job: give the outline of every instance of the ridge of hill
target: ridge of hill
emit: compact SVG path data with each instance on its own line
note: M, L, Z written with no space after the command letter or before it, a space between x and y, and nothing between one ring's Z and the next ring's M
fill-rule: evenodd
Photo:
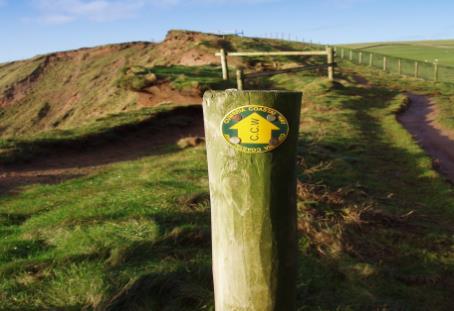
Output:
M213 54L222 47L230 51L263 49L270 50L297 49L310 48L301 43L220 35L179 30L170 30L162 43L134 42L110 45L53 53L32 58L0 65L0 139L15 139L55 131L66 131L88 125L110 115L134 111L155 106L163 103L192 104L201 102L201 94L205 89L223 86L218 65L219 59ZM238 58L229 60L231 66L253 67L262 65L258 60L250 58L246 62ZM194 79L188 79L196 67L198 71L197 75L202 77L198 83L194 83Z

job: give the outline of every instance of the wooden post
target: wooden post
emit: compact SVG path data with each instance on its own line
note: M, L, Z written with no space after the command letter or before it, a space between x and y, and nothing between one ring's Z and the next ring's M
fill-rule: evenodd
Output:
M296 226L296 155L302 93L279 91L246 91L228 90L205 92L203 105L211 205L212 245L215 306L216 311L247 310L296 311L296 263L297 259ZM288 121L289 130L287 139L274 150L263 153L244 153L227 142L220 128L226 117L232 110L247 105L258 105L278 110ZM229 122L240 122L248 119L234 115Z
M224 49L221 49L220 52L221 62L222 68L223 80L228 80L229 78L228 66L227 59L227 55Z
M341 51L341 59L344 59L344 48L342 48Z
M242 69L238 69L236 72L237 82L237 89L240 90L244 90L244 73Z
M351 49L350 51L349 58L351 62L353 59L353 52Z
M435 62L434 65L434 81L437 82L438 80L438 63Z
M370 53L369 60L369 67L372 67L373 65L373 55L374 54Z
M399 57L397 65L398 67L398 74L401 75L402 74L401 65L401 60Z
M359 52L358 61L359 64L362 64L362 52Z
M386 71L387 69L387 59L384 55L383 60L383 71Z
M334 79L334 53L333 48L329 47L327 47L326 50L327 55L328 73L328 77L329 81L333 81Z
M414 77L417 79L419 75L419 64L416 60L415 62Z

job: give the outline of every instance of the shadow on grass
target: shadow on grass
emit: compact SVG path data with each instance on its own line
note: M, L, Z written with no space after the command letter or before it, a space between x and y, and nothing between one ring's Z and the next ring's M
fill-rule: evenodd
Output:
M212 304L213 291L210 254L211 254L210 216L208 210L199 205L200 211L174 212L162 214L152 217L162 230L161 238L155 241L144 241L133 243L124 248L113 250L110 256L106 261L109 267L107 274L115 275L129 267L139 266L147 263L152 266L154 271L137 276L116 291L111 298L98 307L99 310L199 310Z
M347 119L356 135L349 136L323 137L315 142L304 136L300 142L301 151L302 172L313 171L308 174L302 173L301 180L300 198L307 203L300 210L299 228L301 232L301 242L305 250L300 262L299 289L299 305L311 308L368 310L373 309L411 310L424 309L448 310L454 301L451 290L454 283L454 268L452 264L452 256L446 248L452 247L452 222L453 194L442 178L427 173L431 168L420 164L430 162L422 152L413 153L389 139L390 135L406 135L398 125L394 128L396 108L390 108L390 102L399 94L382 88L347 87L339 94L355 96L345 98L340 104L342 111L348 110Z
M138 123L124 125L107 129L102 132L66 140L60 139L44 139L27 143L17 143L17 151L12 156L13 163L0 165L0 169L3 174L0 178L0 192L9 192L20 186L37 183L51 184L60 182L64 180L85 175L94 168L118 162L134 160L147 156L164 154L177 151L176 142L181 138L191 136L203 136L203 126L202 109L200 105L178 107L168 111L157 113Z

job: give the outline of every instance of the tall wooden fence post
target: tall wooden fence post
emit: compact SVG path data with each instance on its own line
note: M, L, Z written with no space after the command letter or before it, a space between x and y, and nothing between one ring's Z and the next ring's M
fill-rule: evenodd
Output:
M236 72L237 84L237 89L240 90L244 90L244 71L242 69L238 69Z
M398 70L398 74L401 75L402 74L401 59L400 58L397 60L398 64L397 62Z
M434 81L437 82L438 80L438 70L439 72L438 67L438 63L435 62L434 65Z
M359 52L358 59L358 63L361 64L362 64L362 52Z
M341 51L341 59L344 59L344 48L342 48Z
M369 58L369 67L372 67L373 65L373 55L374 54L370 53Z
M332 47L327 47L326 50L327 55L328 73L328 77L329 81L333 81L334 79L334 52Z
M354 51L350 50L349 55L349 60L352 61L353 61L353 52Z
M229 78L228 66L227 59L227 55L225 50L223 49L220 50L221 64L222 68L223 80L228 80Z
M383 60L383 71L385 71L386 73L387 67L387 59L384 55Z
M211 205L213 270L215 297L215 310L220 311L242 310L296 311L296 256L297 252L296 229L296 154L302 94L297 92L271 91L246 91L229 90L225 91L207 91L204 96L203 105Z
M414 72L414 77L417 79L419 75L419 64L416 60L415 62L415 63L414 67L415 65Z

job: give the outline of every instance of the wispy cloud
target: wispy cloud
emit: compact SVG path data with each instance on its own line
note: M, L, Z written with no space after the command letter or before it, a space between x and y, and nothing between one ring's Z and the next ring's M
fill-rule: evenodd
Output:
M116 0L34 0L34 7L38 12L36 20L41 22L53 24L60 24L82 19L94 21L110 21L134 17L141 8L148 2L144 0L126 0L122 1Z
M54 24L61 24L79 20L87 20L100 22L118 20L132 18L148 6L169 7L173 7L181 5L216 5L247 4L252 5L261 3L281 1L282 0L121 0L33 0L33 7L37 13L35 18L27 18L24 20L33 20L45 23ZM5 1L7 0L0 0L0 4Z
M370 3L371 2L375 0L322 0L322 2L326 5L334 6L340 8L351 8L358 5Z

